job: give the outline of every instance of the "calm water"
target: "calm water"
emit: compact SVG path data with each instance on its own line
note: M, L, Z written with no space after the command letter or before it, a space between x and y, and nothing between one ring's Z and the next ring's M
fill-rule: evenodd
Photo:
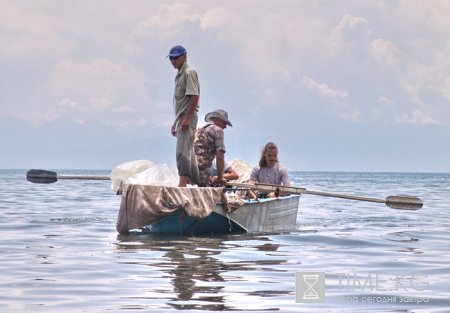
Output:
M200 311L361 312L450 312L450 174L345 173L291 172L293 183L310 189L384 198L393 194L417 195L425 201L425 207L418 211L403 211L391 209L383 205L307 195L302 197L298 218L298 229L292 233L197 237L134 235L118 236L115 225L120 199L113 194L107 181L76 181L62 180L54 184L38 185L25 181L25 171L2 170L0 177L0 312L167 312L179 310ZM325 272L325 303L295 303L295 273L303 271ZM101 171L60 171L61 174L109 174Z

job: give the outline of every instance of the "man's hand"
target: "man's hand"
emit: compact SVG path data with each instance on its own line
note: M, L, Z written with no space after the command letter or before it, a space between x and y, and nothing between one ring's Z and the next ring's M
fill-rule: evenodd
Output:
M210 180L211 185L214 185L216 182L218 178L217 176L212 176L211 175Z
M181 129L183 131L187 131L189 129L190 123L190 119L186 117L185 116L182 120Z
M222 177L223 178L218 178L215 183L215 185L220 186L225 186L227 182L227 180L226 179Z
M211 186L225 186L228 181L224 178L223 177L220 181L218 177L219 176L214 176L210 177Z

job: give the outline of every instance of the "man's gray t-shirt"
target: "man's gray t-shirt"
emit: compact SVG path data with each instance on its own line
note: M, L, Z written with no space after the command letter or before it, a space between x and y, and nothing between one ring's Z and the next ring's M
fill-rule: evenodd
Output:
M189 68L189 67L186 61L177 74L175 80L175 89L173 102L175 117L177 120L181 115L187 111L189 102L190 96L195 95L200 95L200 89L198 77L197 73L192 69ZM199 108L199 103L197 104L196 112Z

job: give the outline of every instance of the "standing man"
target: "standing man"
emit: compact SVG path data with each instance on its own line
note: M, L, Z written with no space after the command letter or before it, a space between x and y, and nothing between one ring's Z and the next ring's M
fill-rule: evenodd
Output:
M168 56L173 67L178 70L175 80L175 89L173 103L175 116L175 120L171 130L172 135L177 138L176 153L176 159L179 178L179 187L186 187L188 182L197 183L198 177L198 168L193 147L194 134L197 127L198 117L200 89L197 73L192 69L190 69L187 63L187 52L185 48L181 46L174 46L170 51Z
M201 187L210 186L211 182L210 178L211 174L211 169L213 160L216 159L217 171L217 178L215 183L219 185L224 185L227 181L224 179L225 161L224 155L226 150L224 142L224 130L228 125L232 127L232 123L229 121L227 112L219 109L205 115L205 121L209 123L196 130L194 144L195 148L195 152L197 159L199 171L199 176L198 185Z

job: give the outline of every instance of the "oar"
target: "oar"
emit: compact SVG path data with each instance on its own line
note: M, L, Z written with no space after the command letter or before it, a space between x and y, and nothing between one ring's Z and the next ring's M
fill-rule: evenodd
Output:
M60 175L55 172L51 171L35 169L32 169L27 172L27 180L34 183L48 184L56 182L59 179L68 179L89 180L110 180L110 176L86 175Z
M412 196L389 196L385 199L349 195L326 192L307 190L306 188L294 187L288 187L276 185L264 184L252 184L238 183L228 182L227 185L239 187L244 187L249 189L260 190L270 192L283 192L293 194L307 194L331 197L362 201L381 203L385 204L389 207L394 209L407 210L417 210L423 207L423 203L420 198Z

